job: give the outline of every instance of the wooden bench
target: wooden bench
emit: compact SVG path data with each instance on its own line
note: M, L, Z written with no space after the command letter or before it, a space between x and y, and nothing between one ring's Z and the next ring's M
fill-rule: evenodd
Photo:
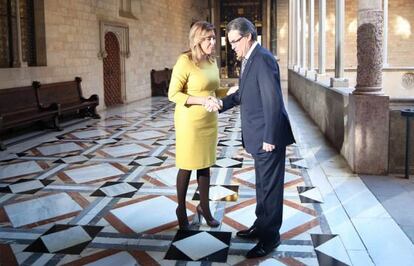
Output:
M151 72L151 86L152 96L168 96L168 89L171 77L172 71L172 69L165 68L164 70L156 70L152 69Z
M94 94L89 98L87 99L82 96L81 81L83 80L79 77L76 77L73 81L59 82L55 83L43 84L37 81L34 82L34 86L38 91L38 100L41 105L49 105L54 103L58 105L59 109L59 115L62 116L66 114L72 113L76 113L83 117L88 116L98 119L101 117L96 113L96 108L99 104L99 100L98 95Z
M55 128L59 129L58 116L59 114L58 105L54 103L50 103L46 105L39 105L37 91L33 86L27 86L23 87L19 87L4 89L0 89L0 130L1 132L5 130L29 124L34 122L46 120L53 120ZM7 148L0 139L0 150L4 150Z

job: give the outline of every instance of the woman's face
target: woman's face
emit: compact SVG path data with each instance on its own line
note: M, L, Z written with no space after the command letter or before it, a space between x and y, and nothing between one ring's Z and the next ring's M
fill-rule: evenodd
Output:
M202 50L206 55L210 55L214 51L216 42L216 39L214 31L210 31L200 44Z

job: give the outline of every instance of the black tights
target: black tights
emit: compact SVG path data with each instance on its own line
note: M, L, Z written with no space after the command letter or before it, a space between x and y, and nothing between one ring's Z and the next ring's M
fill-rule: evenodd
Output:
M204 215L206 219L210 220L213 219L210 211L209 204L209 198L210 176L210 167L206 168L197 170L197 177L198 187L200 198L200 205ZM186 211L186 196L190 178L191 176L191 170L179 169L177 176L177 183L176 181L177 192L178 208L182 211Z

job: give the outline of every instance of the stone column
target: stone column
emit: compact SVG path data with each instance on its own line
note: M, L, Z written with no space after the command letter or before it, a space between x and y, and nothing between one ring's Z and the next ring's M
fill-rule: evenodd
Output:
M382 0L360 0L358 8L357 55L358 60L357 81L357 85L353 93L349 96L348 115L348 119L346 127L346 133L348 145L344 145L346 151L345 155L351 167L356 173L369 174L386 174L388 170L389 115L389 96L382 96L382 69L383 55L382 51L383 45L383 23Z
M301 57L302 61L301 62L301 66L303 74L306 69L307 65L307 59L306 52L307 54L306 47L306 1L308 0L301 0Z
M359 1L358 18L357 43L357 57L358 61L357 74L357 84L353 94L382 94L382 78L383 56L383 13L381 0L368 0L363 1Z
M294 1L295 11L295 26L296 34L295 38L296 44L295 43L296 57L296 71L298 71L299 73L300 67L301 58L300 49L300 27L301 29L300 20L300 2L298 1Z
M317 80L323 79L326 75L326 0L319 0L319 33L318 54L318 73L316 77Z
M384 15L384 19L383 42L383 65L384 67L388 66L388 0L384 0L383 5Z
M308 65L308 69L306 72L306 77L315 80L315 76L316 74L314 70L315 69L314 58L314 0L309 0L309 13L308 34L308 58L309 56Z
M331 87L349 87L349 82L344 76L344 45L345 37L344 39L345 25L345 0L336 0L336 5L335 9L336 13L335 22L335 77L331 79Z
M289 13L288 22L288 65L289 69L293 67L294 64L293 57L294 50L293 49L293 25L293 0L289 0L289 8L288 15Z

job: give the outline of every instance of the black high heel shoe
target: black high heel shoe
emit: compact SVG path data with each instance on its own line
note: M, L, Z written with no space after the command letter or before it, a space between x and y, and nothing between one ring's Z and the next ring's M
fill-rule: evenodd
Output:
M208 226L213 227L218 227L220 224L220 222L216 220L215 220L212 216L210 220L206 218L201 207L201 205L198 205L196 209L197 209L197 212L198 220L201 224L201 215L205 219Z
M184 212L180 211L181 210L178 206L176 209L176 213L178 224L180 229L187 230L190 228L190 227L187 215L185 209Z

